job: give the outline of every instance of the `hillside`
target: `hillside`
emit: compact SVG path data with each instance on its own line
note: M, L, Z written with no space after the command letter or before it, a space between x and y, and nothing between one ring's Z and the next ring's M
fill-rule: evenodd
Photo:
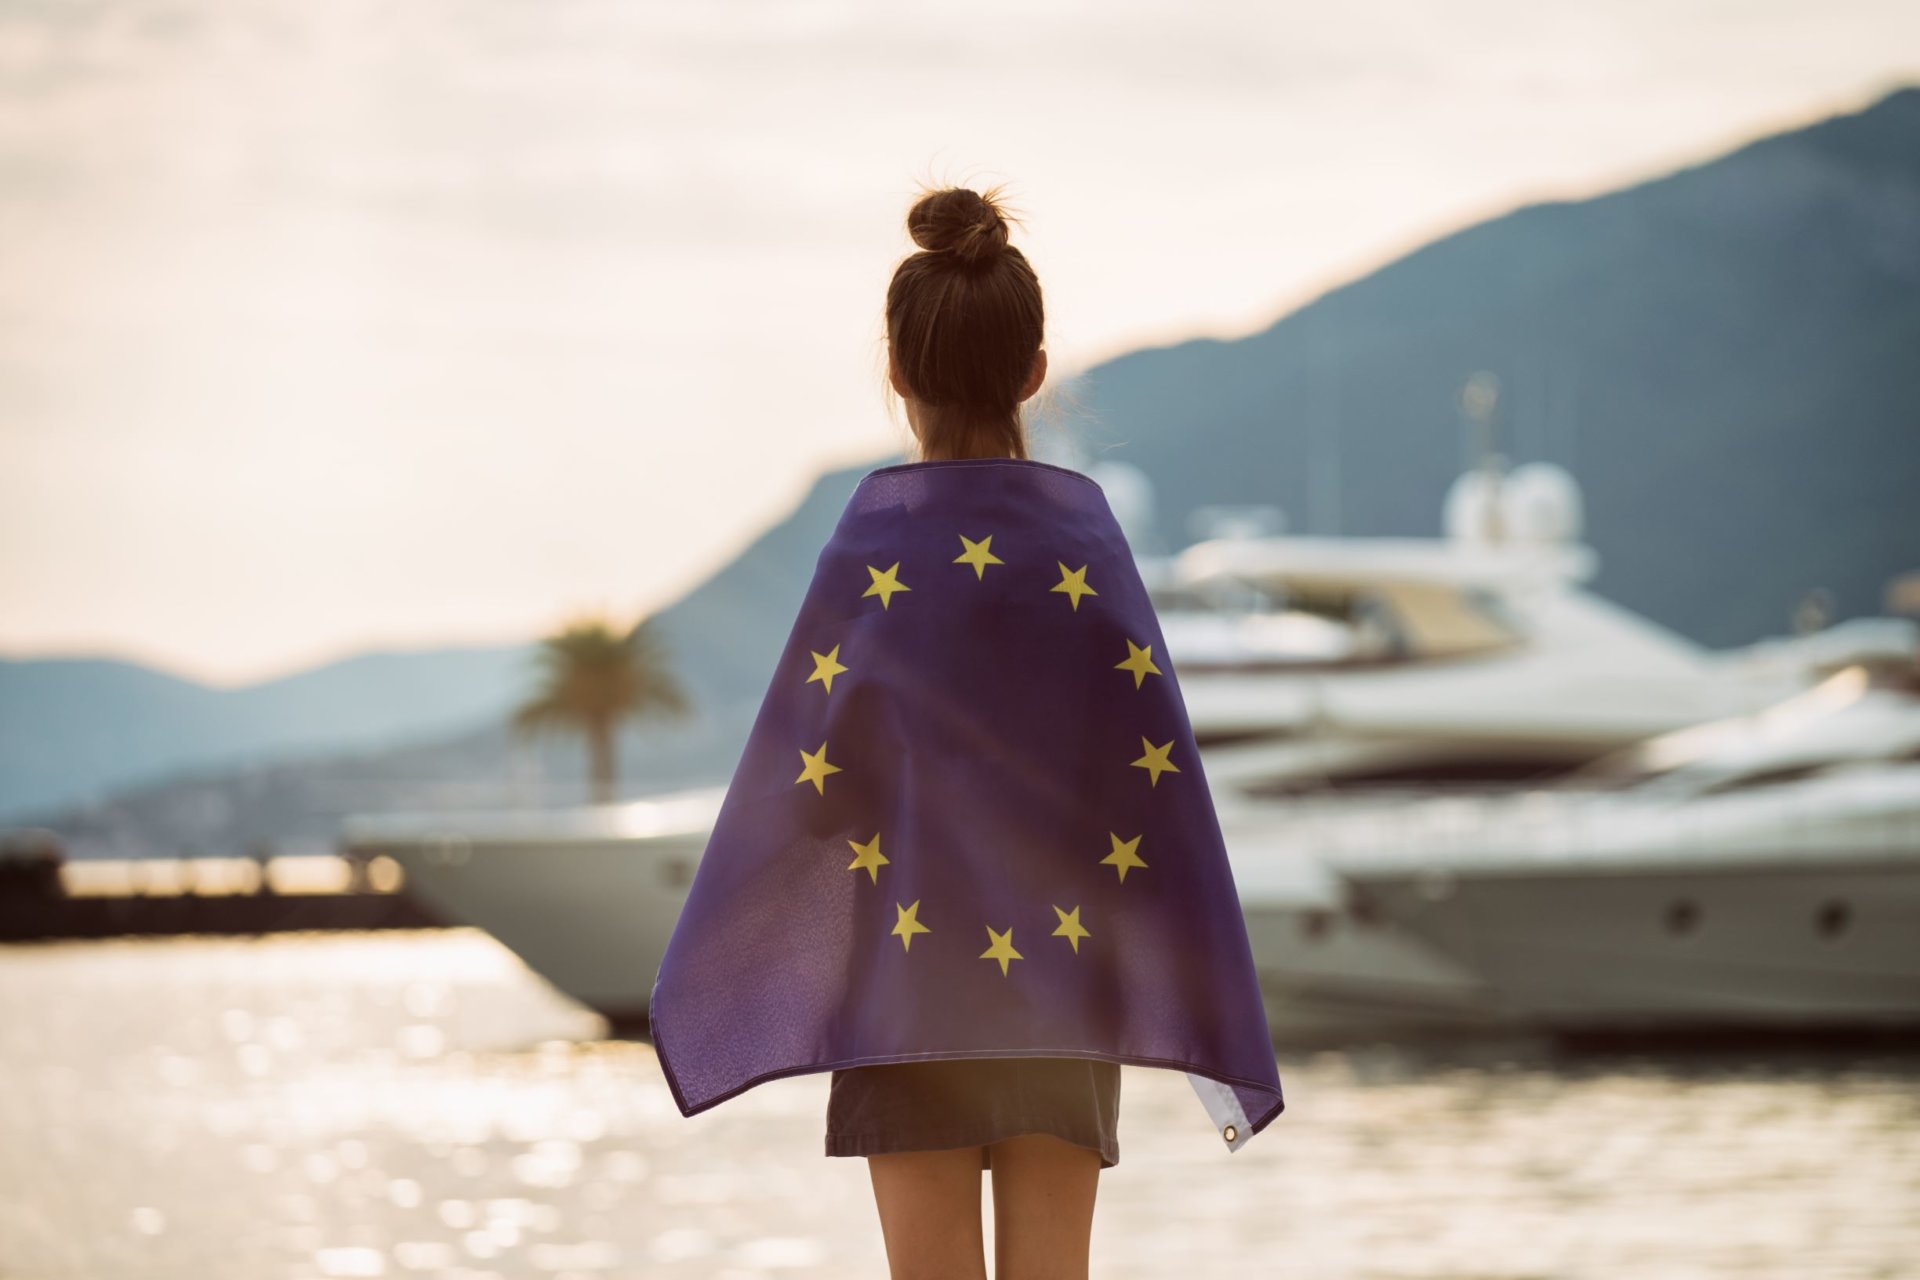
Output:
M1083 395L1095 425L1073 427L1103 455L1132 461L1154 478L1166 529L1177 544L1189 512L1203 503L1278 501L1300 532L1433 534L1443 493L1467 457L1454 397L1470 372L1490 369L1503 380L1499 445L1512 461L1547 459L1572 469L1585 492L1588 536L1601 555L1596 591L1704 643L1727 646L1785 630L1794 602L1815 586L1832 591L1841 617L1880 612L1886 579L1920 562L1920 89L1906 89L1859 113L1754 143L1718 160L1594 200L1529 206L1437 241L1235 342L1200 341L1129 354L1093 370Z

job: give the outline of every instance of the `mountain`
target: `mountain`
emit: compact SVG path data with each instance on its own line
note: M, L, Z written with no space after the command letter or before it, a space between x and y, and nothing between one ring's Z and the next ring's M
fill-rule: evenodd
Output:
M500 714L531 658L532 645L365 654L239 689L213 688L129 662L91 659L0 659L0 816L88 800L118 788L188 766L208 768L257 760L263 753L290 755L340 749L372 749L448 732Z
M309 851L331 847L340 816L356 810L422 806L483 807L583 800L584 756L577 741L516 741L507 731L508 712L530 690L535 644L499 648L369 655L243 690L216 690L126 663L42 660L0 663L0 821L55 828L80 856L166 852L235 852L263 847ZM866 465L820 475L802 502L719 571L657 616L662 644L695 709L689 720L629 723L621 734L620 761L626 778L649 790L696 784L730 772L823 545Z
M1454 403L1467 376L1486 369L1503 380L1495 430L1508 459L1561 462L1581 483L1599 593L1710 646L1743 643L1786 630L1793 605L1815 587L1832 593L1839 617L1880 612L1885 581L1920 564L1920 89L1902 90L1861 112L1755 142L1728 155L1594 200L1533 204L1446 237L1325 295L1243 340L1201 340L1130 353L1092 369L1077 387L1078 412L1040 415L1035 437L1054 452L1135 464L1154 482L1160 550L1183 546L1197 508L1218 503L1279 503L1305 532L1434 535L1446 490L1472 456ZM223 707L212 692L110 664L0 666L0 798L69 796L147 771L145 784L78 811L43 816L83 851L248 847L259 842L327 843L338 815L352 809L545 801L584 795L578 743L513 744L499 718L525 687L518 649L423 656L377 698L348 682L330 695L251 701L255 719ZM821 476L805 499L728 565L656 617L699 713L691 722L630 725L620 743L623 778L634 792L728 777L818 553L858 477L891 457ZM305 743L333 755L229 770L221 761ZM445 693L423 700L415 680Z
M1196 341L1128 354L1092 370L1081 394L1093 424L1085 443L1098 456L1126 459L1150 475L1170 542L1200 504L1277 501L1307 532L1434 534L1444 493L1468 456L1454 405L1462 382L1477 369L1494 372L1505 385L1495 429L1511 462L1540 458L1568 466L1583 487L1588 539L1600 553L1597 592L1711 646L1740 643L1787 629L1791 608L1809 589L1827 588L1841 616L1880 613L1886 580L1920 561L1920 89L1902 89L1862 112L1756 142L1726 156L1598 199L1531 205L1441 239L1236 341Z

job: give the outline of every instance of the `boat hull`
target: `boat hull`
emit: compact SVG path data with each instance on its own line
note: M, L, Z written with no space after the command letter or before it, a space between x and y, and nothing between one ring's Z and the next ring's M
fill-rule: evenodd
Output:
M365 840L351 847L357 857L390 856L403 866L409 894L442 918L486 929L557 989L602 1014L617 1031L644 1034L650 992L706 839L705 832L645 839L615 838L558 842L492 839ZM1480 980L1388 923L1358 924L1341 913L1338 888L1325 894L1302 888L1245 900L1249 937L1266 1002L1271 1033L1278 1044L1337 1042L1359 1037L1395 1037L1489 1026L1491 1006Z
M485 929L558 989L624 1027L643 1027L648 999L706 839L705 832L652 839L576 840L558 844L535 841L465 841L453 852L437 844L388 841L356 852L392 856L404 869L408 893L441 917Z
M1360 900L1484 979L1493 1011L1506 1024L1553 1030L1651 1032L1753 1029L1816 1031L1843 1027L1920 1028L1920 860L1909 854L1881 852L1852 856L1834 852L1806 864L1727 858L1680 868L1622 866L1477 868L1467 874L1377 869L1351 872Z

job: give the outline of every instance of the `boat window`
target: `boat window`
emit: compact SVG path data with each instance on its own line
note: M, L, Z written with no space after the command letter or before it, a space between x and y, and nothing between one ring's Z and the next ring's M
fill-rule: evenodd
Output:
M1460 789L1478 793L1489 787L1521 789L1547 786L1566 776L1572 766L1535 757L1489 757L1473 759L1429 760L1402 766L1328 775L1283 774L1236 783L1236 789L1249 796L1267 799L1346 792L1392 792Z
M1694 788L1695 793L1701 795L1716 795L1747 790L1755 790L1814 777L1830 769L1832 762L1819 761L1776 767L1728 777L1718 778ZM1685 777L1682 771L1676 778Z

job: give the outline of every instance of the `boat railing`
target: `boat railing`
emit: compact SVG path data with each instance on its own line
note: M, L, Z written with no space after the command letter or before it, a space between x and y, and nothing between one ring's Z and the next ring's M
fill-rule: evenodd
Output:
M1836 771L1784 785L1688 791L1639 787L1616 791L1540 788L1495 792L1466 785L1433 784L1325 790L1261 806L1273 819L1263 823L1286 849L1338 860L1456 862L1478 860L1546 862L1600 856L1629 860L1715 857L1870 858L1920 854L1920 770L1910 767Z

